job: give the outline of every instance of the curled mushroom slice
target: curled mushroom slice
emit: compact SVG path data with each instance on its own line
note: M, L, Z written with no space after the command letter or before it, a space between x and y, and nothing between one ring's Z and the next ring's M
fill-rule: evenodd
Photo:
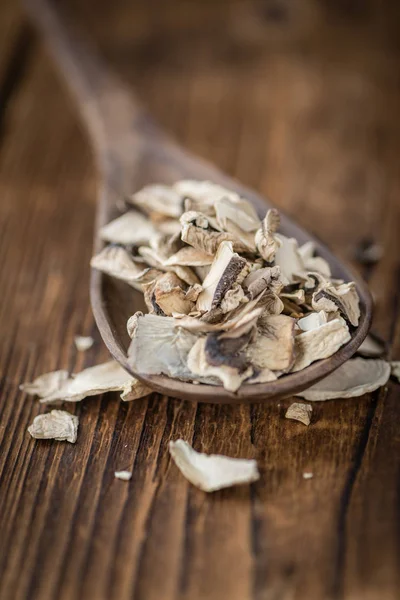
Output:
M206 312L220 305L225 295L233 286L238 280L247 263L245 259L233 252L232 243L228 242L222 242L219 247L209 272L202 284L203 290L197 299L196 306L199 311Z
M156 230L151 222L143 215L137 211L131 210L101 228L99 233L102 240L113 243L128 245L138 245L148 243L152 237L156 234Z
M21 387L25 392L39 395L42 403L66 402L77 402L87 397L113 391L118 391L122 392L121 397L124 401L139 397L136 393L135 386L139 383L136 379L132 377L115 361L110 361L103 364L88 368L76 374L73 374L67 378L63 377L58 377L58 386L55 385L55 378L51 377L51 373L41 376L41 382L35 381L34 385L30 384L24 384ZM140 388L140 392L143 396L149 394L151 390L141 385L137 387ZM45 383L49 384L47 389Z
M303 273L305 269L303 261L300 255L297 241L293 238L288 238L280 234L276 234L276 238L280 241L280 246L276 249L275 258L275 265L279 266L281 271L282 277L289 283L295 282L295 276Z
M257 334L254 340L247 348L247 355L252 365L258 370L267 369L274 371L284 371L289 369L293 363L294 359L294 330L295 322L292 318L282 315L262 315L259 320L257 326Z
M77 438L77 434L79 422L79 418L65 411L59 410L52 410L50 413L42 414L35 417L33 423L28 427L28 431L33 438L40 439L54 439L58 441L67 441L71 443L75 443Z
M324 277L329 278L331 277L331 270L329 264L326 260L321 257L314 256L315 252L315 244L313 241L309 241L304 244L298 249L300 255L303 261L306 270L311 271L315 271L321 273Z
M242 484L251 483L259 479L259 475L256 460L251 460L230 458L222 455L206 454L197 452L186 442L180 439L169 443L169 451L175 463L185 478L197 487L206 492L212 492L235 485Z
M132 195L129 201L133 204L141 209L149 215L155 214L154 213L170 217L179 218L182 212L183 204L182 196L175 190L171 187L164 185L157 184L146 186L136 193Z
M277 250L282 244L281 240L275 235L280 225L280 219L278 211L275 209L269 209L263 221L260 229L258 229L255 235L255 241L257 249L260 254L267 262L271 262L274 260Z
M190 370L196 377L216 377L221 381L225 389L229 391L235 392L246 379L252 375L253 371L252 366L247 366L245 360L242 365L241 361L233 356L221 356L217 357L217 354L207 352L207 338L202 338L198 339L188 354L188 359L187 363Z
M400 361L392 361L390 364L391 369L391 373L393 377L395 377L400 383Z
M91 267L103 272L111 276L124 281L134 288L140 291L142 290L141 285L152 281L162 272L154 268L143 268L143 265L138 266L133 259L130 253L124 248L120 246L107 246L98 254L91 259Z
M193 310L195 303L187 299L183 282L178 278L176 274L171 272L172 273L166 273L155 280L153 289L154 299L156 303L161 309L165 315L170 316L174 313L188 314Z
M358 325L360 315L359 300L354 282L351 282L335 286L329 283L324 286L313 294L312 301L312 307L316 310L323 310L329 313L339 310L342 316L354 326Z
M293 372L301 370L308 366L313 362L333 355L339 348L350 340L350 333L345 321L341 318L333 320L318 327L299 334L295 337L295 352L296 356L294 366L291 368Z
M308 389L296 394L310 401L319 401L340 398L348 398L360 396L373 391L386 384L390 375L390 364L385 361L377 359L371 359L355 358L347 361L332 373Z
M182 266L176 265L172 266L164 264L166 260L157 251L152 248L144 246L140 246L139 249L139 253L146 261L149 265L162 271L172 271L182 280L189 285L199 284L199 279L191 268L187 266Z
M197 340L198 336L176 325L180 322L172 317L163 317L149 314L138 317L128 354L129 362L133 370L145 374L162 374L183 379L192 379L193 375L187 365L187 355Z

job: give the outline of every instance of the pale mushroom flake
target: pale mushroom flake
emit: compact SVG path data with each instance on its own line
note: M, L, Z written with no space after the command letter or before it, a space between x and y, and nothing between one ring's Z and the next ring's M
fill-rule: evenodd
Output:
M269 209L260 229L256 232L255 239L256 247L260 254L267 262L271 262L274 260L277 250L282 244L281 240L275 235L280 225L280 217L278 211L275 209Z
M257 334L254 341L248 347L247 352L250 362L258 369L268 369L272 371L282 371L289 370L294 360L294 330L295 322L292 318L282 315L263 315L259 320L257 326Z
M192 374L187 365L187 356L197 340L198 336L178 326L180 321L173 318L154 315L143 315L138 317L131 344L128 353L130 365L135 372L146 374L163 374L183 379L192 379Z
M153 236L156 235L156 230L152 224L145 216L138 212L131 210L104 226L100 230L100 236L102 240L113 243L117 243L125 245L138 245L148 243Z
M296 420L302 423L307 426L309 426L311 421L312 411L313 410L311 405L300 403L295 402L290 405L287 410L285 416L286 419Z
M159 275L163 272L153 268L143 268L143 263L139 266L135 263L133 258L129 252L124 248L120 246L107 246L98 254L91 259L91 267L123 281L139 291L142 291L141 284L147 283L154 280Z
M320 401L341 398L350 398L360 396L366 393L371 392L386 384L390 375L390 364L385 361L377 359L371 359L355 358L347 361L332 373L308 389L298 393L296 395L310 401Z
M53 373L45 374L30 384L23 384L20 388L28 394L39 395L41 403L70 402L77 402L87 397L113 391L120 391L122 399L128 401L148 395L152 391L130 375L115 361L111 361L89 368L70 376L58 375L64 371Z
M206 454L197 452L186 442L180 439L169 443L169 451L176 465L183 475L187 479L195 486L206 492L211 492L236 485L252 483L259 479L259 474L256 461L252 460L230 458L222 455Z
M338 318L331 321L311 330L300 333L295 338L295 347L296 357L294 365L292 369L293 372L301 370L308 366L314 361L329 357L336 352L339 348L350 340L350 332L345 322L342 318Z
M280 234L276 234L276 237L280 244L280 246L276 249L275 258L275 265L279 266L282 276L286 281L287 283L291 283L295 280L295 276L298 276L305 272L305 267L299 251L297 240L293 238L288 238Z
M79 422L79 418L65 411L59 410L52 410L50 413L42 414L35 417L33 423L28 427L28 431L33 438L40 439L54 439L58 441L67 441L71 443L75 443L77 438L77 434Z
M328 321L326 313L324 311L320 311L317 313L311 313L305 317L301 318L297 322L298 327L303 331L310 331L316 329L324 324Z
M151 216L155 213L169 217L179 218L182 212L183 202L182 195L170 187L164 185L156 184L146 186L136 193L131 196L129 200L130 202Z
M321 273L324 277L329 278L331 277L331 272L329 264L322 257L318 257L314 256L315 252L315 244L313 241L309 241L299 247L298 251L303 261L306 270L308 271Z
M75 336L74 341L76 347L78 351L83 352L84 352L92 347L94 342L93 338L90 336Z

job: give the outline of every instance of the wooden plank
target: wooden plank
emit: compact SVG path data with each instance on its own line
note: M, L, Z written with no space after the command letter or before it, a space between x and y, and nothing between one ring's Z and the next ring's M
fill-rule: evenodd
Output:
M0 163L1 218L0 391L0 596L9 599L129 598L174 600L367 599L394 600L399 589L398 560L399 492L395 482L399 467L399 389L393 382L388 391L350 401L315 404L311 428L283 419L287 402L250 407L196 406L156 396L125 406L115 394L92 399L69 409L81 418L77 445L32 441L25 429L43 407L17 390L20 382L57 367L78 368L107 358L93 324L87 294L96 180L90 155L72 107L41 48L35 49L27 72L8 107ZM230 3L186 3L181 22L163 2L146 3L131 13L129 3L107 4L107 20L101 20L90 2L80 2L80 11L120 70L137 81L144 98L168 130L175 131L182 142L265 193L307 227L311 227L343 258L351 258L353 244L367 236L384 244L386 257L370 274L371 287L378 300L375 329L392 343L393 357L400 358L400 325L398 319L399 126L397 116L399 89L393 74L399 60L394 46L394 7L379 12L372 3L364 11L359 3L328 3L317 10L315 3ZM205 495L185 482L167 455L168 440L186 438L199 450L258 458L261 480L252 486ZM94 334L97 343L87 354L78 354L73 345L74 334ZM134 469L130 484L113 479L115 469ZM313 471L314 479L303 480L303 471Z

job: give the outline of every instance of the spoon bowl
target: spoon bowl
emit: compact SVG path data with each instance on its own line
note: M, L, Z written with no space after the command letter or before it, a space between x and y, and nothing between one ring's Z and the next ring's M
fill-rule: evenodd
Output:
M33 19L42 32L76 99L89 132L97 163L100 179L94 251L99 252L104 245L98 234L100 228L124 211L123 198L147 184L160 183L171 184L180 179L211 180L237 192L253 203L261 218L272 204L263 197L222 173L213 166L193 156L178 146L158 129L131 92L106 67L95 53L76 36L72 28L46 0L30 0L26 5ZM128 362L127 354L130 341L126 328L127 319L138 310L145 310L142 295L126 284L95 270L91 272L91 300L94 316L101 335L111 354L125 369L159 393L185 400L216 403L250 403L290 396L309 387L336 369L353 355L368 333L372 312L372 300L366 284L344 264L340 261L318 240L285 215L281 215L281 232L286 236L296 238L301 244L311 240L315 243L316 253L330 263L333 277L347 281L355 281L360 299L361 318L358 327L352 332L350 341L329 358L318 361L301 371L285 375L273 382L258 384L243 384L235 394L219 386L187 383L161 375L156 376L133 372Z

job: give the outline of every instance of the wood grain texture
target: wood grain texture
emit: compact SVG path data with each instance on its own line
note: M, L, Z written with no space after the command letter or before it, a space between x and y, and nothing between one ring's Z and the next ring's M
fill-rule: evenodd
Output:
M388 390L355 400L315 404L313 423L309 428L282 418L288 401L267 406L198 406L155 396L128 405L120 403L116 394L90 399L70 409L81 417L77 445L32 440L25 430L35 415L47 409L18 392L18 384L48 370L65 367L75 370L106 358L89 310L88 281L97 182L89 151L74 110L46 55L35 41L19 78L10 90L0 148L0 251L2 260L0 274L0 597L9 600L97 599L234 600L395 600L399 584L399 386L390 382ZM385 259L367 274L376 300L375 330L389 342L393 358L400 358L400 323L398 318L400 183L398 160L400 150L398 52L395 5L375 2L252 2L174 3L176 11L159 2L104 4L102 20L98 3L84 0L73 13L100 42L105 53L139 88L154 114L184 144L268 196L326 242L343 258L350 258L354 244L367 236L385 245ZM192 441L196 449L258 459L262 478L255 485L206 495L187 484L168 457L167 442L178 437ZM97 344L86 354L77 354L73 344L74 334L93 334ZM130 483L114 480L114 469L134 469ZM303 480L302 471L314 471L314 479Z

